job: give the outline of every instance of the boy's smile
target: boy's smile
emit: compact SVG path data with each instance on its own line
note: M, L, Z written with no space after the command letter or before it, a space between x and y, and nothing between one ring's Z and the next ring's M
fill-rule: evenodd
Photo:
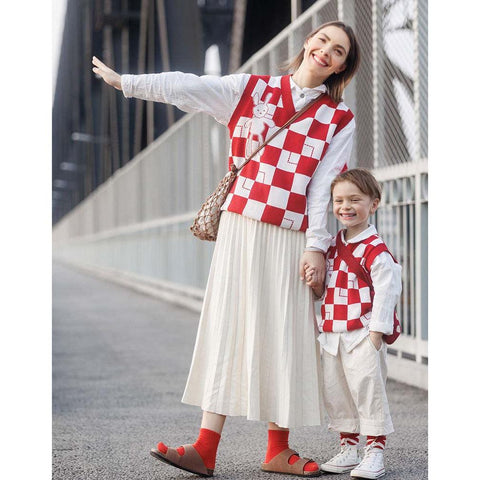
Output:
M335 185L332 193L333 207L333 212L335 216L347 229L346 240L351 239L363 231L368 227L368 222L370 215L376 211L379 203L379 199L372 199L369 195L365 194L354 184L349 181L341 181Z

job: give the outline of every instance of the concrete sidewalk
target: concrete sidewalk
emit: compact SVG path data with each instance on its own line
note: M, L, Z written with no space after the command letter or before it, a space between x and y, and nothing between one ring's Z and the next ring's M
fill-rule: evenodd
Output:
M180 403L195 340L198 314L99 279L62 265L54 264L53 272L53 480L117 480L196 479L200 477L176 469L155 460L148 452L160 439L171 446L194 442L202 418L199 409ZM389 380L388 391L396 432L387 439L386 460L387 473L383 478L390 480L427 480L427 392ZM227 419L218 453L215 476L225 480L242 479L291 480L292 476L266 474L259 470L266 447L266 424L235 417ZM313 458L320 463L338 452L337 437L323 426L299 428L291 431L290 444L304 456ZM348 479L349 475L324 474L322 479Z

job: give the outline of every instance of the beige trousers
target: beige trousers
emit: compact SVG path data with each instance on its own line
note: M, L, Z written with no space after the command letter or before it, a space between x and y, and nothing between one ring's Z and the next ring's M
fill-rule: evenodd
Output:
M341 337L336 357L323 350L322 354L322 360L324 383L324 394L326 409L330 420L328 429L340 432L357 433L374 436L390 434L394 431L389 409L386 391L387 368L386 363L386 343L381 348L378 352L368 336L350 352L346 351Z

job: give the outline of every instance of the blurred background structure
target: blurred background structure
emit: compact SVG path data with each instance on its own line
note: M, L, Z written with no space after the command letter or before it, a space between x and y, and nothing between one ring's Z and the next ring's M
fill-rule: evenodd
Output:
M91 57L95 55L118 71L125 73L153 73L163 71L176 70L199 74L226 74L234 71L290 23L291 18L313 4L315 0L291 1L265 0L261 2L237 0L66 0L67 4L64 35L60 55L53 110L53 221L56 222L181 117L183 113L174 107L131 100L127 101L95 78L90 69Z
M427 278L428 183L427 120L427 0L264 0L68 0L53 110L53 258L78 266L100 275L197 310L200 306L214 245L196 240L188 230L196 211L227 170L228 138L226 129L204 114L185 114L172 107L128 98L96 78L91 71L91 57L95 55L121 73L150 73L168 70L179 70L199 74L225 74L237 71L264 74L281 74L280 65L299 51L307 34L320 24L338 18L353 26L361 45L362 61L358 75L346 89L345 100L356 116L357 134L351 165L371 168L383 185L384 197L374 220L382 236L403 268L403 293L398 309L404 333L389 351L390 376L398 380L427 389L428 341ZM339 227L330 219L331 233Z

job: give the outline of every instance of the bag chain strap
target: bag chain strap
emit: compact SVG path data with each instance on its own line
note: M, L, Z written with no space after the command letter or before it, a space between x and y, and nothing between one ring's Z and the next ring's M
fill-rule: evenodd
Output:
M231 171L236 174L240 170L261 150L274 138L284 129L292 123L304 113L324 95L320 94L320 95L306 105L299 111L294 115L280 128L267 139L261 146L256 149L240 167L236 167L232 162Z

